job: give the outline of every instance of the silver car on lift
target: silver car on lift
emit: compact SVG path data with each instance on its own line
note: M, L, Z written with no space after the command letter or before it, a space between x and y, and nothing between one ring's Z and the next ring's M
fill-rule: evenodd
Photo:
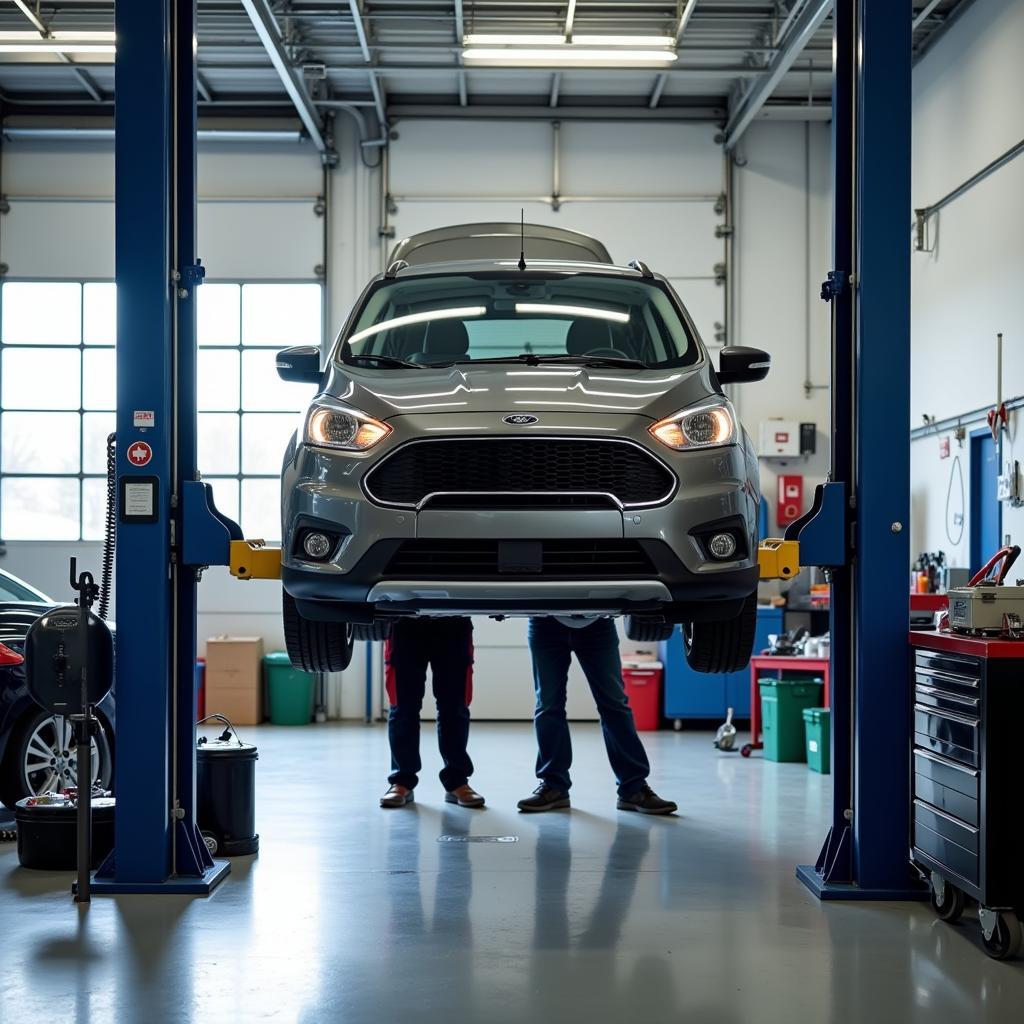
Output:
M741 669L751 654L756 616L759 480L756 453L722 386L766 377L770 357L756 348L725 347L714 367L685 308L666 280L639 262L616 268L602 243L576 232L532 225L488 224L448 228L407 238L394 249L389 268L366 287L330 351L325 369L318 348L291 348L277 357L282 378L317 385L317 392L285 455L282 479L282 564L284 628L291 659L311 671L335 671L347 666L354 639L382 639L398 617L479 614L495 616L625 616L631 640L666 640L681 622L686 656L696 670L714 672Z

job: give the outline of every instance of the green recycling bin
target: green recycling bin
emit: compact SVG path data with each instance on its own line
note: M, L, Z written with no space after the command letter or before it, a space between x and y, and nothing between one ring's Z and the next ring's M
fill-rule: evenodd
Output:
M819 705L823 686L822 681L803 679L766 679L760 681L760 689L762 709L762 727L765 759L778 762L805 762L807 757L805 733L802 713L804 709Z
M313 717L316 681L314 675L294 668L286 652L279 651L267 654L264 659L269 701L269 715L271 723L277 725L308 725Z
M828 708L813 707L804 709L802 713L805 727L806 747L806 759L810 769L822 774L830 774L830 712Z

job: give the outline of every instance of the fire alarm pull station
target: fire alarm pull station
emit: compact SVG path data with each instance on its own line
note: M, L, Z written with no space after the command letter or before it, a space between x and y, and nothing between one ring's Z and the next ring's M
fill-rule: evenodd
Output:
M133 476L122 476L120 483L119 518L122 523L152 523L158 520L159 478L155 476Z
M777 522L780 527L789 525L801 516L803 509L803 477L798 475L779 475L778 483Z

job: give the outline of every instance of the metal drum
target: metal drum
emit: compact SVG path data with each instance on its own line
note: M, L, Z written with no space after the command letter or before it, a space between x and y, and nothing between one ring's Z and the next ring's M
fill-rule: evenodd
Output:
M17 825L17 848L19 861L22 867L39 870L72 871L76 868L77 852L77 802L66 794L51 794L41 797L29 797L17 802L15 813ZM92 815L92 834L91 867L96 869L114 847L115 798L94 796L91 803Z
M197 823L211 855L230 857L258 853L259 837L255 830L255 771L258 754L256 746L232 738L199 739L197 747Z

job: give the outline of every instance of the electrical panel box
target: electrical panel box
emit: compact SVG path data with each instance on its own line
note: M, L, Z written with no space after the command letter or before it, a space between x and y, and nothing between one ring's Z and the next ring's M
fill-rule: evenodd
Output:
M1003 472L997 479L997 496L999 501L1010 503L1014 507L1018 507L1022 504L1020 482L1020 464L1016 459L1005 463Z
M815 453L816 447L816 424L777 419L763 421L760 426L759 455L763 457L792 458Z

